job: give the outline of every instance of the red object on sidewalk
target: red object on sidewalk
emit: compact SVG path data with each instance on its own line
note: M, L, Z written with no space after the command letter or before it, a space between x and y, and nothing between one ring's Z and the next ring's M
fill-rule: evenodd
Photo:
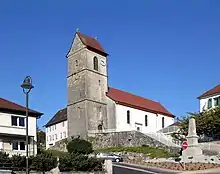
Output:
M182 144L182 148L183 150L187 149L188 145L187 141L184 141Z

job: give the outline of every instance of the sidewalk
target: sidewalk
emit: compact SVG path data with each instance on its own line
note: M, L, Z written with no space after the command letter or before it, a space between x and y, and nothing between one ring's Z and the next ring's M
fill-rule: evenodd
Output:
M178 174L180 173L180 171L167 169L163 168L154 167L150 166L142 165L137 164L129 163L122 162L122 164L127 164L138 168L138 167L142 168L151 169L158 170L168 173L173 174L171 173L175 174L179 173Z
M220 174L220 168L211 168L213 169L201 170L193 171L189 171L181 172L181 174Z
M220 168L215 168L203 170L187 171L181 171L173 170L162 168L155 167L143 165L134 164L130 163L125 163L123 164L128 164L133 166L135 167L139 167L153 169L158 169L165 172L169 172L170 174L174 173L179 174L220 174Z

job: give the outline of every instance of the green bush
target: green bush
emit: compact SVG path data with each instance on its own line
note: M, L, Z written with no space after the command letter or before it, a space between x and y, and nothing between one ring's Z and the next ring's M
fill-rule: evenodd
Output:
M66 171L66 172L74 170L73 169L73 167L71 159L71 155L65 155L67 156L63 156L59 158L59 167L58 165L60 172L62 172Z
M98 152L129 152L142 153L146 154L150 157L155 158L160 158L165 157L163 158L175 157L179 155L177 154L171 153L165 149L163 148L152 147L146 146L141 146L137 147L109 147L111 148L99 149L95 151Z
M5 152L0 152L0 167L4 167L6 169L10 169L11 167L11 161L8 154L4 153Z
M52 169L57 167L57 158L52 155L52 153L44 152L40 154L34 157L33 156L32 162L31 169L38 171L44 172L52 170Z
M61 157L59 160L59 168L60 172L75 171L98 171L102 170L102 162L95 158L88 158L88 156L87 155L79 154L73 154L73 153L66 156Z
M93 152L92 145L91 143L85 140L77 138L74 139L67 144L67 149L69 153L73 153L77 154L75 153L82 154L89 154Z
M17 155L13 155L11 158L11 162L13 170L20 171L21 171L25 170L26 166L26 157L24 156ZM30 162L30 157L29 160Z

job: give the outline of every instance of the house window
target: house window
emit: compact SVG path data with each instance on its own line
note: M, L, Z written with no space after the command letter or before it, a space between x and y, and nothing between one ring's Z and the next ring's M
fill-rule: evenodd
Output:
M25 142L20 142L20 150L25 150Z
M208 102L208 108L209 110L212 106L212 99L209 99Z
M164 128L164 117L162 117L162 128Z
M140 131L140 127L137 127L137 131Z
M78 60L76 60L75 62L76 64L76 68L78 65Z
M18 117L13 116L11 117L12 119L12 126L17 126L17 119Z
M131 111L127 110L127 124L130 124L130 112Z
M63 137L66 138L66 132L63 132Z
M214 106L220 106L220 96L215 98L214 99Z
M56 125L54 125L54 130L56 130Z
M62 139L62 131L60 134L60 138Z
M64 127L65 126L65 122L62 122L62 126Z
M49 141L51 141L51 134L49 137Z
M55 134L55 140L57 140L57 134Z
M98 71L98 60L96 56L95 58L94 56L93 61L94 70Z
M11 118L12 122L12 126L16 126L25 127L25 118L23 117L12 116Z
M12 145L12 150L18 150L18 142L13 142Z
M21 141L22 142L16 141L15 140L12 144L12 150L25 150L25 142Z
M148 126L148 117L149 116L145 115L145 126Z

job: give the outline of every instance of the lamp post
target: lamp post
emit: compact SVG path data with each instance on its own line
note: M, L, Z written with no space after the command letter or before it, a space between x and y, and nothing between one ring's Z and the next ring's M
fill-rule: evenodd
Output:
M30 173L29 172L28 159L28 142L29 144L28 139L28 99L29 93L34 86L32 84L32 78L30 76L26 76L24 80L22 85L21 86L23 89L23 91L26 96L26 174Z

